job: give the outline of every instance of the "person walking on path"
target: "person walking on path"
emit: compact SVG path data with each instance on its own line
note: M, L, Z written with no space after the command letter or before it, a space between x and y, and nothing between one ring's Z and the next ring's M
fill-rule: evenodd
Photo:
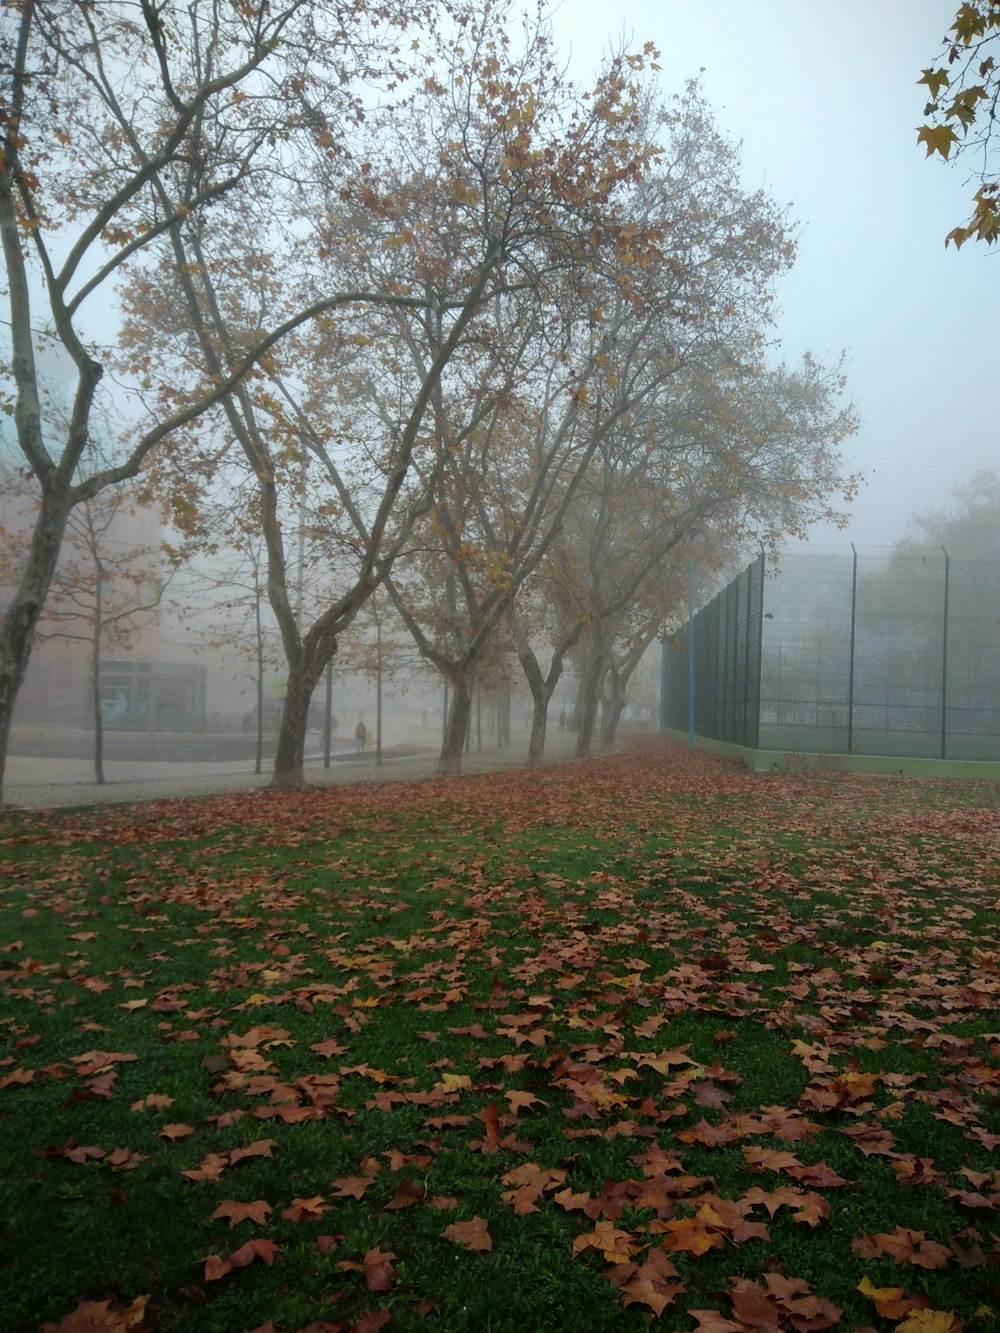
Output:
M356 750L358 754L363 754L367 737L367 730L364 721L359 719L355 731Z

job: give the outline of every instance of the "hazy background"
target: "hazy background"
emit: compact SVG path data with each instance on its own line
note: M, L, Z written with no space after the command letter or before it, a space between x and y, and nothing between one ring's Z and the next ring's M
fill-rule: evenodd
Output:
M970 214L969 167L927 160L915 140L926 99L916 80L936 59L957 0L716 0L710 5L683 0L565 0L554 8L554 27L576 77L587 79L603 50L621 34L658 46L665 92L698 75L722 131L742 144L746 185L765 188L799 223L799 255L792 274L778 287L778 331L785 356L793 361L809 349L828 362L847 350L850 393L861 418L861 431L844 445L848 463L868 477L849 529L815 528L811 541L887 546L901 537L912 512L948 502L952 490L978 469L998 466L997 285L1000 281L1000 258L969 242L959 253L943 237Z

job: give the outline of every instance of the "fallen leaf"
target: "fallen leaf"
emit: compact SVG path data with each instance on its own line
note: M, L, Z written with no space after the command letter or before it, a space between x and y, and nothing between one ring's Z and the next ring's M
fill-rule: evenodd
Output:
M493 1243L488 1231L487 1221L478 1215L467 1221L453 1224L443 1230L441 1234L443 1238L462 1245L469 1249L479 1251L492 1251Z

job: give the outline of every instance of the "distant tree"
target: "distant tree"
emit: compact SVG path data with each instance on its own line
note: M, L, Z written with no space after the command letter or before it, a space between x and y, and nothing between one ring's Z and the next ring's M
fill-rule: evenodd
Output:
M266 612L266 556L260 531L245 528L239 520L231 533L231 546L214 550L203 566L186 570L182 581L183 595L179 596L179 617L193 635L195 652L223 652L245 662L254 704L244 715L244 728L253 719L255 740L255 773L262 773L266 716L264 684L267 671L279 668L284 660L277 631Z
M585 274L614 240L613 202L640 173L653 149L631 131L637 121L635 78L645 55L611 60L588 100L557 71L547 32L529 24L522 49L509 40L510 3L484 5L446 39L420 38L435 54L407 105L368 110L339 166L327 160L327 128L318 135L315 154L295 176L295 196L284 227L275 225L275 200L267 190L223 215L177 222L164 275L150 273L129 292L136 339L168 359L181 383L192 371L217 377L244 344L253 342L261 315L319 283L355 295L289 350L275 350L262 374L226 399L215 421L242 450L258 487L268 558L268 593L287 659L288 688L275 760L274 785L295 786L303 782L303 750L309 700L344 631L394 564L456 437L441 432L441 403L458 388L469 390L466 432L506 385L490 375L471 383L461 372L496 335L495 307L503 301L545 302L546 272ZM314 525L339 573L309 624L296 614L289 539L305 459L309 460L310 507L327 522ZM159 183L165 197L193 189L197 174L179 172ZM209 161L226 148L209 123L201 128ZM319 101L309 103L314 117L330 113Z
M995 556L1000 553L1000 476L992 469L978 471L969 481L952 492L953 506L949 509L932 509L910 516L908 537L896 548L904 553L916 546L944 547L950 554L987 554Z
M970 177L976 185L971 216L965 224L954 228L945 239L959 247L968 239L978 239L992 246L1000 236L1000 175L997 168L997 115L1000 102L1000 70L995 59L1000 49L1000 4L993 0L963 0L944 39L944 48L937 64L924 70L918 83L926 87L929 98L923 114L929 119L917 130L918 143L924 143L928 157L936 153L945 159L972 158Z
M383 718L383 703L387 679L391 687L402 679L410 679L422 673L422 664L416 654L411 640L393 608L383 588L374 591L340 643L336 662L343 671L355 671L374 682L376 695L375 738L375 759L377 767L382 764Z
M128 540L127 527L136 512L135 492L118 486L76 506L70 514L60 560L53 577L50 595L38 630L39 638L76 639L87 643L90 649L89 691L93 729L93 755L95 782L104 785L104 701L101 684L103 659L107 651L131 649L138 636L156 621L168 586L177 567L149 544Z

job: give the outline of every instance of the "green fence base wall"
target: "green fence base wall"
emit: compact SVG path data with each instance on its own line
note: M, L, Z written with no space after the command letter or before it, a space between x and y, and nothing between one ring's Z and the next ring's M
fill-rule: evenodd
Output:
M954 760L872 755L786 752L771 750L759 750L739 745L695 736L695 748L702 752L741 759L747 768L754 772L782 770L813 770L929 777L974 778L985 780L1000 780L1000 762L964 760ZM665 728L661 733L687 745L688 731Z

